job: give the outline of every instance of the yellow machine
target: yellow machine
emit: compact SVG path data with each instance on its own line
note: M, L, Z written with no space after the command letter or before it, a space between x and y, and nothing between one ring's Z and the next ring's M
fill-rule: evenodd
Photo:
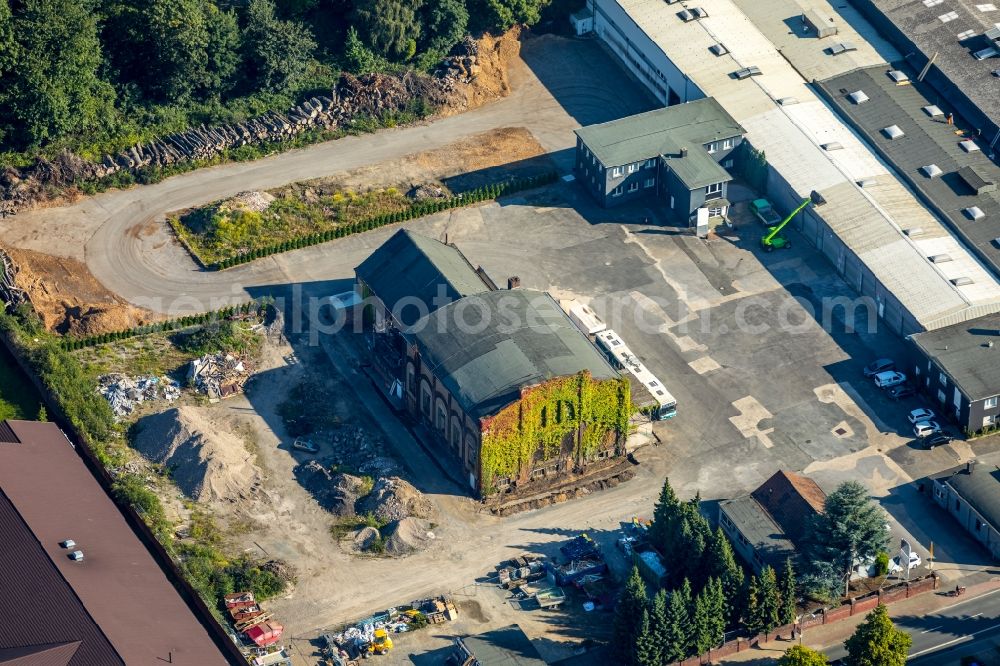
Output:
M374 638L368 647L368 652L372 654L381 655L386 654L393 649L393 643L388 633L385 629L376 629L374 632Z

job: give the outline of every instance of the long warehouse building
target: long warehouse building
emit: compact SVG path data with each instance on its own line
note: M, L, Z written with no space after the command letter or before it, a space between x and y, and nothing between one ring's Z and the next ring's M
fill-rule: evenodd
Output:
M884 66L888 76L889 62L903 59L851 6L834 7L824 0L701 0L682 4L661 0L591 0L594 32L665 106L713 96L746 131L746 141L765 154L769 165L768 196L787 211L815 190L827 203L808 208L795 224L831 261L849 285L876 303L879 315L891 329L902 336L963 322L1000 311L1000 282L815 93L809 85L863 67ZM907 236L904 229L921 228L919 237ZM950 257L948 262L934 262L941 254Z

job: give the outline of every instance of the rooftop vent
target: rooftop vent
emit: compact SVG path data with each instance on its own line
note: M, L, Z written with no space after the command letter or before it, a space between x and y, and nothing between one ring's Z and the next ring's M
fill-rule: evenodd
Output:
M814 30L820 39L837 34L838 28L834 23L833 19L823 15L815 10L810 10L803 13L801 17L805 28Z
M784 97L777 100L781 106L788 106L798 104L799 102L798 98L792 96Z
M729 53L728 49L721 43L717 43L710 46L709 49L713 54L717 56L721 56Z
M942 110L936 105L929 105L921 108L928 116L933 117L938 117L944 115Z
M968 208L963 209L963 213L971 219L974 220L978 220L984 218L985 214L978 206L966 207Z
M689 9L684 9L677 14L683 21L688 22L708 17L707 12L702 8L696 7Z
M847 98L853 103L858 105L863 103L869 101L869 96L861 90L858 90L847 95Z
M79 562L84 560L84 554L82 550L75 550L68 555L69 559L74 561Z
M909 83L910 80L907 74L899 70L890 70L888 73L889 78L890 78L898 85L903 85Z
M862 188L866 188L871 187L877 184L876 179L872 178L864 178L857 181L857 185Z
M992 242L994 246L996 246L999 250L1000 248L1000 237L996 237L998 238L994 238Z
M1000 54L1000 50L993 46L991 46L984 49L977 51L972 54L975 59L980 60L984 60L995 56Z
M849 41L845 41L831 46L828 50L830 55L839 55L847 52L856 51L857 49L856 45Z
M827 203L826 199L817 191L814 190L810 192L810 198L813 204L818 207L823 205Z
M820 145L824 150L828 151L843 150L843 145L839 142L834 141L830 142Z
M923 166L919 169L926 177L931 178L939 177L943 173L942 169L935 164L931 164Z
M912 238L913 237L919 236L923 234L923 229L920 227L912 227L903 230L903 233L907 236Z
M953 285L958 286L966 286L974 283L971 278L962 276L964 277L959 277L951 279L950 281Z
M761 75L762 73L758 66L751 66L735 71L734 75L738 80L742 80L754 76Z
M997 190L997 184L983 177L977 170L970 166L966 166L959 169L957 173L960 177L976 195L994 192Z
M1000 68L993 70L992 74L996 77L1000 77Z
M980 151L978 144L971 140L967 139L959 142L959 146L966 152L971 153Z
M931 262L937 264L946 263L952 261L952 257L948 254L937 254L929 257Z
M904 136L904 132L896 125L892 125L882 129L881 132L889 139L894 140L900 138Z
M71 539L67 539L59 543L60 547L64 549L70 549L75 548L76 545L75 541Z

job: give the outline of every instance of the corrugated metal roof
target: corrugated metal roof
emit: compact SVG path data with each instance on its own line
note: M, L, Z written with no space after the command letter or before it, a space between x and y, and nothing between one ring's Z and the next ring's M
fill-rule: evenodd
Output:
M492 415L519 399L522 388L538 384L553 378L575 375L586 370L597 380L616 379L619 375L548 294L530 289L515 289L489 292L468 297L439 309L421 319L404 334L418 343L423 361L457 399L466 413L475 418Z
M74 592L61 575L5 493L0 489L0 531L3 535L3 546L0 550L0 571L4 572L0 608L0 664L19 657L27 663L36 663L36 659L53 659L65 666L124 665L123 661Z
M707 98L650 111L608 122L577 129L576 133L605 167L619 166L663 155L677 156L681 148L688 148L692 155L703 151L702 145L710 142L742 135L744 130L714 99Z
M400 324L406 326L413 324L422 316L442 305L470 295L486 292L489 288L457 248L402 228L378 248L356 270L357 276L367 284L388 309L401 319Z
M807 71L807 57L831 58L796 50L796 69L732 0L704 0L710 17L687 24L677 20L662 0L596 0L599 6L612 5L625 11L704 94L714 97L747 131L747 139L756 147L765 151L768 161L800 197L818 190L829 203L809 211L827 224L924 327L931 328L1000 309L1000 284L990 277L967 287L958 287L929 262L917 246L902 233L902 225L913 226L912 217L920 217L920 226L931 228L942 226L834 113L818 99L798 70ZM750 64L760 66L763 75L735 82L729 73ZM831 59L873 57L860 33L850 39L860 46L858 51ZM868 179L895 181L871 191L857 187L857 180ZM721 41L731 50L728 55L705 57L708 47ZM956 242L955 253L961 262L979 263ZM834 140L842 144L843 150L824 152L819 146ZM800 104L780 106L774 101L786 97L796 97Z
M23 567L40 575L4 575L0 607L4 611L0 629L0 648L50 630L52 634L38 638L45 644L82 640L77 656L91 649L101 649L78 663L82 666L113 664L153 664L168 660L179 666L215 666L229 663L109 497L55 424L11 420L9 424L22 444L0 447L0 488L7 501L3 522L4 547L0 549L0 558L17 557L16 566L0 566L5 574ZM110 652L94 634L80 635L86 628L83 618L60 620L63 609L75 604L80 604L114 649ZM82 562L72 562L59 542L71 538L86 555ZM19 530L17 539L11 539L8 524Z

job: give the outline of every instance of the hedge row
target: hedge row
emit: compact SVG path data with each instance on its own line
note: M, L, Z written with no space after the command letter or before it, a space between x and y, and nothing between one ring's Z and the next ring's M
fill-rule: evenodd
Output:
M208 270L222 270L268 256L319 244L350 235L379 228L383 226L417 218L433 213L494 199L504 195L537 187L555 182L559 175L553 171L536 176L497 183L451 197L441 199L416 202L403 211L380 215L362 221L285 241L271 246L255 249L241 255L231 257L208 266Z
M117 331L79 338L65 337L61 340L61 346L65 349L70 351L92 347L100 345L155 333L180 330L193 326L197 326L237 316L255 313L259 316L263 316L264 311L271 301L266 298L259 298L240 305L227 307L216 311L187 316Z

